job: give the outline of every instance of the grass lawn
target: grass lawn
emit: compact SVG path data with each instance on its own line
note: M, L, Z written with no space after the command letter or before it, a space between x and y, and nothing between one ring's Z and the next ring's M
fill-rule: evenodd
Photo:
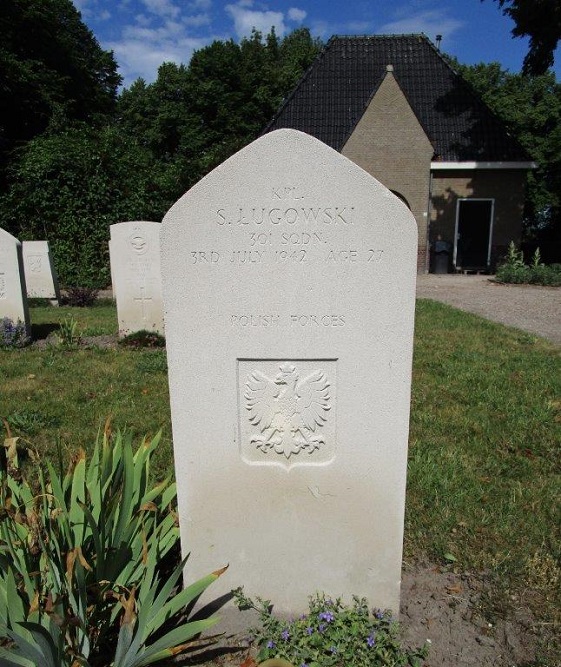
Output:
M406 518L405 558L427 557L459 569L491 572L498 583L490 611L501 614L522 592L550 637L561 634L561 460L558 453L561 440L561 349L533 336L427 300L419 300L417 310ZM13 432L31 442L44 456L55 456L59 448L68 459L79 446L90 451L97 431L110 414L114 428L129 428L140 437L163 428L163 439L154 462L158 475L173 473L165 352L149 350L60 349L50 348L0 352L0 414L10 425ZM34 331L44 334L57 328L57 322L69 314L78 320L85 336L117 333L116 311L111 303L85 309L40 307L30 309ZM561 664L561 648L551 641L544 653L553 664Z
M92 451L98 429L111 417L114 430L127 428L133 432L139 442L143 435L152 435L159 430L163 431L162 440L153 460L154 469L162 476L173 471L166 356L164 350L146 350L83 348L67 350L53 345L42 349L28 349L0 352L0 417L7 419L13 433L30 442L42 455L55 456L60 448L68 461L78 447ZM57 330L59 321L72 317L79 322L79 331L84 337L118 333L115 305L109 303L89 308L43 307L30 309L33 333L43 335Z

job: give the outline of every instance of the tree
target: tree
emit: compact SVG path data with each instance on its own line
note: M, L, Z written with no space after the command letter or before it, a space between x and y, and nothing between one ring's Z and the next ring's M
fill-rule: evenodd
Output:
M524 73L535 75L543 74L554 64L554 52L561 37L561 2L557 0L495 0L503 9L503 13L511 18L516 23L511 33L516 37L530 37L529 50L524 60Z
M216 41L194 53L188 66L165 63L159 68L157 81L149 85L139 80L121 94L118 103L118 124L124 132L139 137L139 141L151 151L156 161L174 166L178 178L176 198L214 167L256 137L273 115L284 96L290 92L298 79L312 62L321 47L319 40L313 39L307 29L299 29L280 40L273 31L264 38L257 30L238 44L232 40Z
M0 192L0 219L10 232L21 239L44 239L50 242L62 284L101 287L109 282L108 242L110 224L135 219L160 220L174 201L218 163L255 138L321 47L306 30L297 31L280 41L273 32L264 39L257 32L240 43L220 40L196 52L188 66L165 63L159 68L157 80L151 85L139 79L114 102L118 80L112 55L102 51L67 0L0 0L6 2L15 18L37 28L36 46L20 47L16 40L21 27L12 30L0 57L14 69L7 81L21 117L9 119L6 112L0 118L12 151L5 172L6 192ZM63 21L51 55L40 19L41 14L54 35L59 22ZM72 63L80 39L84 41L84 58ZM8 15L0 3L0 18ZM22 49L21 59L13 54Z
M45 133L34 138L18 151L17 158L10 164L8 192L0 199L0 216L6 229L21 240L45 239L49 241L61 283L65 286L106 287L110 281L108 254L109 225L128 220L159 220L169 203L162 201L160 194L166 187L149 151L137 143L134 137L126 136L113 127L95 129L83 124L57 133Z
M0 81L0 170L7 164L11 150L48 129L57 130L76 120L91 123L107 118L114 110L120 77L112 53L103 50L91 32L81 20L81 16L70 0L1 0L0 5L0 70L2 74Z
M559 261L559 249L561 245L561 84L557 83L553 71L537 76L514 74L502 69L499 63L481 64L466 67L454 60L453 65L473 87L492 110L504 121L511 132L537 164L537 169L528 173L524 228L526 241L541 246L543 256L550 261Z

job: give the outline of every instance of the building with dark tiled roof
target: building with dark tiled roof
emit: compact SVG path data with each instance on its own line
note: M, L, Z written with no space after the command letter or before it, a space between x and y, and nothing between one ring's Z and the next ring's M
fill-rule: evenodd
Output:
M534 166L525 152L461 76L455 72L425 35L399 35L395 36L334 36L283 104L265 131L292 128L311 134L351 159L383 183L407 204L417 220L419 231L419 270L484 270L492 268L497 257L503 254L509 242L520 241L526 176L527 170Z

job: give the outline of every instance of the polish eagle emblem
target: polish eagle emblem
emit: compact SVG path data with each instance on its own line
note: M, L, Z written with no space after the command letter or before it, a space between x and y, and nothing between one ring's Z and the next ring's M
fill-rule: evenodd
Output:
M320 368L301 380L296 367L289 363L279 365L279 372L273 379L256 370L248 374L244 390L245 407L249 414L249 422L260 429L249 438L252 444L265 453L272 451L289 459L294 454L306 451L310 454L325 443L320 430L327 420L330 407L330 385L324 371Z

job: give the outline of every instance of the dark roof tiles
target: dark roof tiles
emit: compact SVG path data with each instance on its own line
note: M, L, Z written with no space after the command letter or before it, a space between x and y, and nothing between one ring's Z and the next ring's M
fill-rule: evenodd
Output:
M340 152L386 73L387 65L392 65L395 77L435 150L435 159L443 161L528 161L528 155L508 133L504 125L479 98L461 76L454 71L425 35L400 35L396 36L334 36L330 40L266 129L293 128L311 134Z

